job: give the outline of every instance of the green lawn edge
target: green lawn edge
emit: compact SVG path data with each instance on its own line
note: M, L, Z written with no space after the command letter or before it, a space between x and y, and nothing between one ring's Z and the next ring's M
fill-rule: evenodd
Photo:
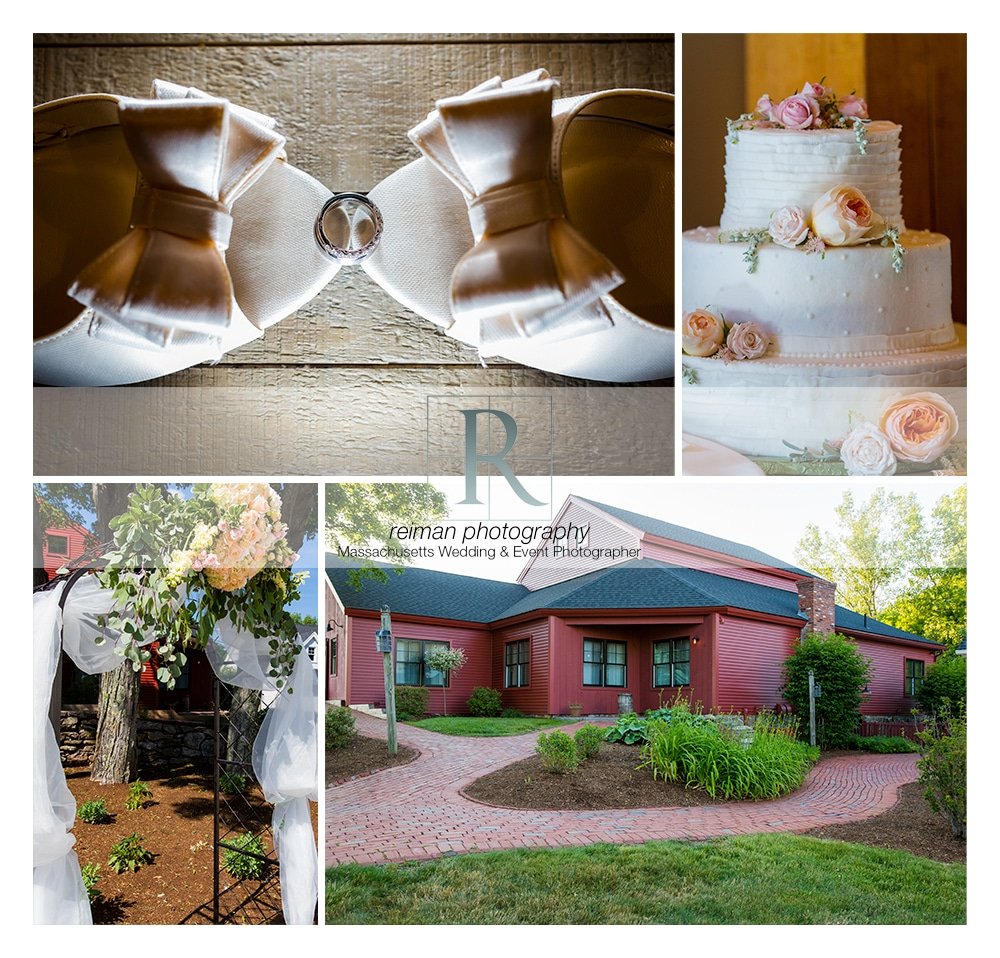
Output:
M326 869L326 922L334 924L961 924L966 921L966 866L940 863L906 852L787 834L760 834L722 838L698 843L668 841L631 845L600 844L562 849L524 849L469 854L420 862L375 866L345 865Z
M405 723L411 726L447 735L462 737L499 737L523 734L542 729L569 724L566 719L545 717L495 718L460 716L439 716Z

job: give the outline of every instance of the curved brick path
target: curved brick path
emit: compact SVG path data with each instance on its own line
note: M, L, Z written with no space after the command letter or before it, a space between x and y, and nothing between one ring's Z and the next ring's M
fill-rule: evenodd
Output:
M817 764L801 790L785 799L737 805L590 811L538 811L495 808L470 801L459 790L484 774L533 754L537 733L503 738L457 738L399 725L399 741L422 751L417 761L328 789L326 793L326 864L377 863L437 857L443 854L522 847L556 847L600 842L631 843L665 839L699 840L717 836L763 832L802 832L819 826L862 820L890 808L896 801L898 787L916 779L915 755L864 755L832 758ZM357 714L357 729L365 734L385 738L385 722Z

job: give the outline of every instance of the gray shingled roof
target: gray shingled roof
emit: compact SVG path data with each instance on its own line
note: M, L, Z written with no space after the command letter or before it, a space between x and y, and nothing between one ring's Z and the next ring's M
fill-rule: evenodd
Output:
M345 607L376 610L386 603L397 613L460 620L488 624L535 611L582 609L649 609L730 607L806 621L798 609L798 593L649 559L627 561L530 592L525 586L409 567L398 573L390 572L387 584L364 580L359 591L349 583L346 566L329 556L327 572ZM837 627L854 632L932 642L837 606L835 618Z
M804 570L752 547L676 525L672 523L638 514L579 496L575 496L581 501L585 502L645 532L748 561L803 574L809 574Z

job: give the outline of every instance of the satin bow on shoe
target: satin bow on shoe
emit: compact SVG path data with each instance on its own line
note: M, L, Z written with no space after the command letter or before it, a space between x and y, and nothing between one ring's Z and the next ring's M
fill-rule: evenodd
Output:
M139 172L129 232L84 268L67 292L94 312L89 334L125 345L149 348L171 345L221 344L221 334L231 324L236 305L225 255L233 223L231 211L234 201L254 183L283 151L285 139L273 131L274 120L196 90L156 81L153 100L123 100L118 111L122 132Z
M559 187L549 170L553 141L552 102L557 83L542 69L506 82L495 77L461 96L440 100L429 117L408 134L427 159L460 190L466 202L475 246L461 257L452 274L450 306L456 326L479 322L478 341L480 356L503 355L505 345L530 337L556 340L609 327L614 324L600 298L625 280L615 267L566 221Z

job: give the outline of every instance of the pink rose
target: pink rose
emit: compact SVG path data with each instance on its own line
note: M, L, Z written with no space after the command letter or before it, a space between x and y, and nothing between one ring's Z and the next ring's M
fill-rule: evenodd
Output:
M711 356L718 351L724 339L724 323L722 317L707 309L700 308L684 314L682 322L682 351L690 356L703 357Z
M887 437L873 424L865 422L855 427L842 443L840 449L841 458L849 475L892 475L896 472L897 461Z
M805 241L809 232L809 225L807 217L801 208L794 206L778 209L771 215L768 227L769 234L775 243L786 248L794 248Z
M804 130L812 127L819 117L820 110L817 101L813 98L800 93L786 98L781 101L773 108L772 119L786 128L796 130Z
M845 117L852 119L857 118L864 119L868 119L868 111L866 101L852 93L838 100L838 111Z
M812 231L827 244L834 246L854 245L877 238L884 233L885 224L881 217L875 214L863 193L852 186L842 185L829 190L814 203L811 212Z
M772 115L774 106L768 94L763 94L758 100L755 107L755 112L764 116L769 120L773 119Z
M736 359L748 360L757 359L763 356L767 350L770 341L768 335L755 323L749 321L735 324L731 327L726 342L726 347L731 350Z
M897 458L912 462L931 463L943 454L957 435L959 426L957 414L954 409L941 395L931 392L922 392L890 398L884 403L879 416L879 426L885 434Z
M829 94L828 88L819 83L806 82L804 85L800 95L811 97L817 99L821 99Z

